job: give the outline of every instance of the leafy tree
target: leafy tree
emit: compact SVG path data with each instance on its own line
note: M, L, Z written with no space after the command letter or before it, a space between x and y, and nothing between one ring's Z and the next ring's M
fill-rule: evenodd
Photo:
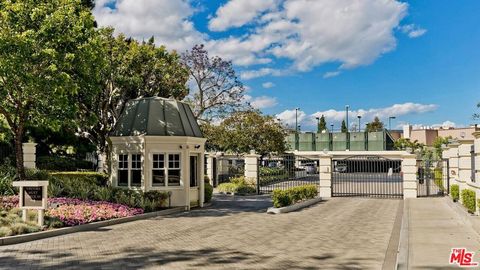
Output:
M435 148L435 153L437 158L441 158L443 150L442 149L443 145L447 145L449 144L452 137L450 136L444 138L440 136L436 138L433 143L433 147Z
M383 122L381 122L379 118L376 116L373 121L374 122L367 123L366 128L366 132L376 132L384 130L384 126Z
M348 131L345 120L342 120L341 127L341 132L343 133L347 133Z
M474 119L478 120L479 118L480 120L480 113L476 113L473 115ZM477 105L477 109L478 107L480 110L480 103L478 103Z
M128 38L121 34L116 37L113 36L113 29L107 28L98 30L102 59L96 64L102 68L96 79L99 90L96 95L88 95L81 101L83 114L81 126L86 127L80 132L97 146L97 152L108 159L109 147L107 139L115 125L128 100L143 97L150 97L154 96L179 99L183 99L189 93L186 84L189 74L187 69L181 64L179 55L167 52L164 47L155 47L153 38L146 42L141 42Z
M21 179L25 179L25 171L23 165L23 144L26 125L41 125L57 128L67 119L71 119L77 108L77 103L70 102L72 98L79 95L82 91L83 79L88 78L92 75L91 68L94 62L91 57L96 51L89 41L94 33L94 19L89 9L82 5L79 0L44 0L40 1L28 0L0 1L0 112L7 122L14 139L17 175Z
M244 97L245 89L243 85L237 77L231 61L226 61L217 56L213 57L209 56L203 45L195 45L190 52L188 51L182 55L183 62L189 69L190 76L196 87L193 92L190 99L193 106L194 117L202 121L210 121L215 118L222 118L232 113L248 109L250 106L244 102Z
M418 140L411 141L410 139L402 138L398 138L394 143L394 148L397 150L405 150L410 149L414 152L424 149L425 145L421 143L418 142Z
M320 132L327 131L327 125L326 120L324 115L323 114L320 118L318 126L318 131Z
M211 150L226 151L237 153L247 153L254 149L259 154L264 155L273 152L283 153L286 149L285 139L286 135L285 129L271 116L265 116L257 111L246 111L242 112L237 112L228 117L218 126L208 123L202 123L202 130L207 140L207 148Z

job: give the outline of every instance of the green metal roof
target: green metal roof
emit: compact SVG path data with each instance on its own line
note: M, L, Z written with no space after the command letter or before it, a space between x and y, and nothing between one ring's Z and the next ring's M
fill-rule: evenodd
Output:
M112 136L137 136L141 135L158 136L180 136L203 137L198 124L188 104L176 100L156 97L142 98L131 100L127 103L111 135Z

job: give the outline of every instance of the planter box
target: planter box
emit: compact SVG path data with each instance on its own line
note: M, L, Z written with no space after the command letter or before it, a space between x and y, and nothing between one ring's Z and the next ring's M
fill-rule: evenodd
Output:
M288 206L279 208L271 207L267 209L267 213L272 214L277 214L286 213L298 210L312 205L317 203L321 201L322 200L321 196L316 198L311 199L301 202Z

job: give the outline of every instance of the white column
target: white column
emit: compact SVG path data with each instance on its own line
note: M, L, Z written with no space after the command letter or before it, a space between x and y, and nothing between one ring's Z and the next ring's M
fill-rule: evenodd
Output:
M36 167L36 143L23 143L23 151L24 167L26 168L35 169Z
M200 200L199 201L200 207L203 207L205 199L204 195L206 194L204 193L205 185L204 177L205 171L204 165L205 159L205 154L202 152L199 156L199 158L197 166L201 166L198 168L200 172L199 178L198 180L200 181L199 186L199 196Z
M206 156L206 163L207 161L206 168L207 170L205 174L206 174L209 179L209 183L213 186L214 186L213 179L214 179L213 170L214 154L212 153L207 153Z
M449 145L449 161L450 173L449 171L451 185L454 184L459 184L459 161L458 150L459 144L457 143L453 143Z
M475 136L474 146L475 158L475 181L476 183L480 183L480 131L477 131L472 134ZM477 198L480 199L480 197L478 197L479 194L477 194Z
M471 150L472 144L461 144L458 148L458 153L459 159L458 163L459 167L459 181L461 182L461 186L464 186L460 188L463 189L467 188L467 183L471 182Z
M190 159L190 152L188 148L189 146L186 144L181 147L183 148L181 160L181 170L182 179L184 187L185 195L185 208L186 210L190 210L190 163L189 165Z
M245 155L245 166L244 175L247 180L250 181L256 185L258 181L259 173L259 161L260 155L255 154L254 150L249 154ZM257 191L259 189L258 185L257 187Z
M402 157L402 162L403 184L403 195L404 199L411 198L417 198L417 170L416 155L412 154L404 154Z
M320 189L319 191L320 197L324 198L328 198L332 197L332 181L331 183L332 175L332 156L330 155L323 155L319 156L319 185Z

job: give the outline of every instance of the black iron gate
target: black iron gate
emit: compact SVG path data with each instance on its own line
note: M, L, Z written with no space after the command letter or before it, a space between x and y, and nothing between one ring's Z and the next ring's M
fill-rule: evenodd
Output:
M403 177L401 171L401 159L389 159L377 156L353 156L346 158L332 160L332 196L337 197L349 197L353 196L364 197L395 198L403 198Z
M310 184L319 186L319 179L318 168L319 162L318 158L313 158L291 154L287 154L283 155L264 158L260 160L258 182L258 193L269 193L276 189L282 189L282 190L297 186Z
M421 160L417 162L418 169L417 176L417 193L418 197L438 196L442 196L449 193L449 164L448 160Z

